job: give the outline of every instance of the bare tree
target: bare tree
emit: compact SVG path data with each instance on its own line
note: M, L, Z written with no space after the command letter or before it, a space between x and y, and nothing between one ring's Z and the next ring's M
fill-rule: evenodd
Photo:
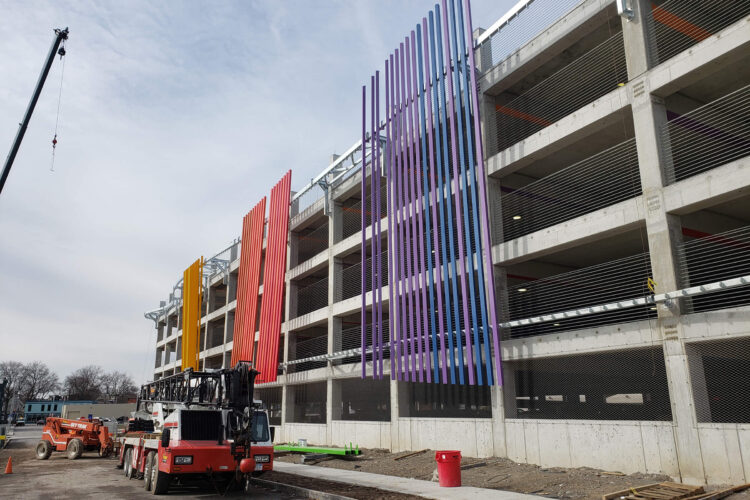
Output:
M24 365L21 371L21 380L18 389L18 394L22 402L39 399L50 394L59 388L59 382L58 377L46 364L36 361Z
M0 364L0 380L7 379L7 384L5 390L5 400L0 402L2 405L2 410L0 413L7 414L11 411L18 409L16 408L9 408L10 403L13 398L18 395L20 385L22 380L23 364L16 361L5 361Z
M103 373L102 367L93 365L89 365L73 372L65 378L64 389L67 395L71 399L96 400L102 395L101 384L101 380Z
M125 373L114 370L114 371L103 374L100 379L100 386L105 399L117 403L123 402L129 396L137 392L137 388L132 378Z

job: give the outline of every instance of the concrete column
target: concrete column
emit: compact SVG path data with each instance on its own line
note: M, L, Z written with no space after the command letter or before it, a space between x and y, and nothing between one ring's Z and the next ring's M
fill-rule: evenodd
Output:
M628 74L630 80L640 75L657 64L655 41L651 39L653 31L649 28L652 24L650 0L630 0L634 16L630 19L623 18L622 23L624 44Z
M638 78L641 74L654 64L651 54L650 32L646 29L650 8L649 3L644 0L633 1L635 16L632 21L623 20L624 37L630 78L631 99L644 203L643 209L646 225L653 278L656 283L656 294L680 288L677 253L678 246L681 241L681 226L679 218L664 211L663 190L670 160L669 151L661 142L661 129L666 120L666 111L662 100L650 94L647 80ZM682 334L679 303L668 306L659 304L657 323L662 336L674 428L674 434L681 479L686 482L704 482L705 478L693 398L693 388L688 356Z
M330 376L326 381L326 444L331 445L332 443L332 431L333 409L333 403L334 399L333 395L334 389L334 380ZM339 398L340 400L340 393Z
M332 420L341 420L342 416L342 401L341 380L328 380L332 383L329 390L328 407L330 410L328 413L328 425L330 428Z
M399 451L402 449L402 445L400 441L399 430L399 393L398 382L395 380L390 380L390 402L391 424L391 452Z
M282 401L283 405L282 412L282 428L285 428L285 423L294 421L293 420L295 408L294 397L295 386L284 385L282 388ZM285 439L288 441L291 436L287 435L285 430Z
M344 222L342 204L336 200L332 200L330 206L331 214L329 218L329 231L330 237L329 241L335 244L343 239Z

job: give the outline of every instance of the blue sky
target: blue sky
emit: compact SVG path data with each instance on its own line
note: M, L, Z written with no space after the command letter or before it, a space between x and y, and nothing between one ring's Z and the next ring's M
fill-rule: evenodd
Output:
M141 314L159 305L187 265L200 255L212 255L240 234L242 217L290 167L293 187L302 185L326 166L332 153L344 151L357 140L362 85L434 3L425 1L214 1L210 2L0 1L0 118L0 155L5 158L34 87L56 27L70 26L63 84L55 172L49 171L62 65L56 60L0 201L0 360L45 361L62 377L84 364L95 363L129 372L139 384L151 374L155 339L153 326ZM515 0L476 0L472 3L474 26L489 26L514 4Z

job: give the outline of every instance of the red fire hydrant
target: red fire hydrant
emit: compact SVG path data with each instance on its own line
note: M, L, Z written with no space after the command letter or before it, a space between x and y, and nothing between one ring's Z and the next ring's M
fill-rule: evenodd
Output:
M460 467L461 459L461 455L460 451L437 451L435 457L437 462L438 470L439 485L442 487L457 487L461 486L461 471Z

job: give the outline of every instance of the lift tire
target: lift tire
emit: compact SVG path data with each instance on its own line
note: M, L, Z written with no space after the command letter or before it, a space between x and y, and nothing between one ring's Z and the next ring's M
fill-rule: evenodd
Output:
M83 442L79 439L76 438L69 441L67 445L67 455L68 459L74 460L79 458L83 452Z
M48 459L51 455L52 451L52 447L50 443L45 440L41 440L38 444L36 448L36 458L40 460L44 460Z
M152 475L152 491L151 489L153 495L165 495L168 491L171 478L169 474L158 470L158 464L155 459Z
M156 454L153 450L147 454L144 471L144 487L146 491L151 491L154 477L153 470L156 464Z
M125 477L130 478L130 472L132 468L132 448L128 447L125 452L123 463L123 468Z

